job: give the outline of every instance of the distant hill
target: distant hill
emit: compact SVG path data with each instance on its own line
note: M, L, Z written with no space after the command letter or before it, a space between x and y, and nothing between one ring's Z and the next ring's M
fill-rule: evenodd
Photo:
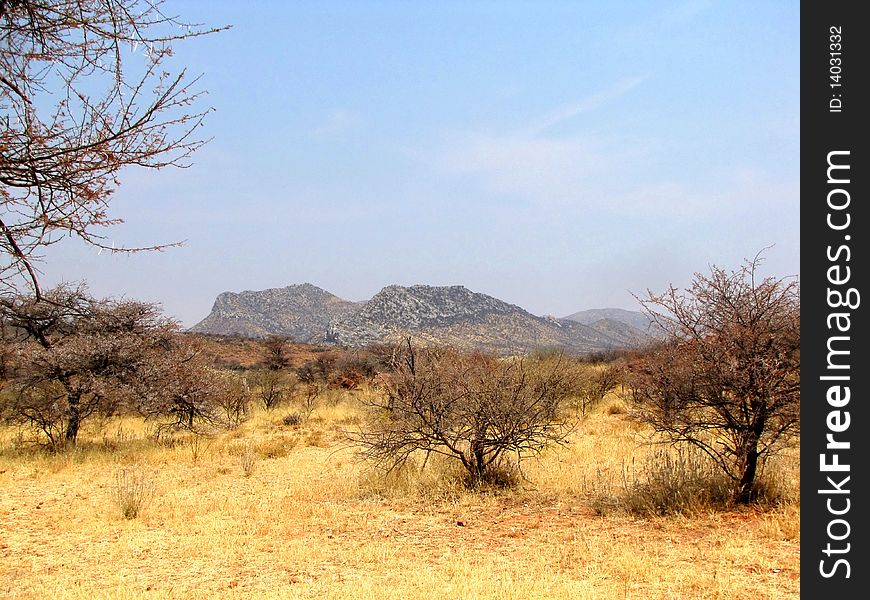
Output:
M633 311L617 308L603 308L599 309L591 309L578 312L565 317L563 319L589 325L601 320L614 321L622 323L644 332L648 330L651 322L647 315L639 311Z
M299 342L322 341L332 322L359 309L359 305L342 299L314 285L305 283L260 291L222 292L216 299L211 312L207 317L190 329L194 332L227 335L238 335L250 337L263 337L270 334L286 335Z
M418 341L502 353L522 353L541 348L558 348L574 353L590 353L637 346L646 338L644 332L617 319L601 318L588 324L574 320L535 316L520 307L460 286L387 286L366 302L356 303L348 302L310 284L302 284L257 292L223 293L218 296L211 314L191 329L195 332L259 337L271 334L287 335L298 341L356 347L378 342L394 342L408 335Z

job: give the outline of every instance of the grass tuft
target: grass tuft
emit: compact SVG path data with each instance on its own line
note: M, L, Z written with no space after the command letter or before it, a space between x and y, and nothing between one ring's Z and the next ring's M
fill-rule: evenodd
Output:
M111 489L112 499L123 517L128 520L137 519L154 496L154 485L146 475L137 467L125 467L118 470L115 475L114 484Z

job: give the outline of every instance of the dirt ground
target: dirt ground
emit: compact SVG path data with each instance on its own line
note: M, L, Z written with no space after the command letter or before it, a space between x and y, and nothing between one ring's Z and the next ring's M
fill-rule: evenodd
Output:
M793 503L774 508L647 518L602 509L591 500L592 480L600 486L638 447L630 442L632 431L620 415L596 414L577 432L576 443L550 452L525 467L529 482L518 490L480 493L439 483L387 482L360 463L341 435L342 423L353 421L353 409L340 405L322 410L301 428L284 427L278 413L261 412L238 430L209 440L181 440L176 444L154 444L146 424L127 422L110 426L74 451L53 455L15 448L9 431L0 458L0 597L9 598L550 598L798 598L799 585L799 506ZM138 476L149 496L139 517L125 520L116 501L121 471Z

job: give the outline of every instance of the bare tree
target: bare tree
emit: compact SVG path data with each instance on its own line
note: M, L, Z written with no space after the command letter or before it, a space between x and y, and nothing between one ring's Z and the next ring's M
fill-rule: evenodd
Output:
M295 373L269 369L262 369L251 373L250 378L255 387L255 394L262 403L266 410L271 410L282 404L286 400L293 395L299 383Z
M265 353L264 365L267 369L275 371L283 369L289 366L290 360L288 353L288 346L290 339L286 336L273 334L266 337L263 342Z
M220 373L210 366L197 341L175 334L162 345L149 351L131 383L135 396L129 406L131 410L148 418L169 419L160 425L160 429L182 429L197 433L205 433L220 427L235 427L247 416L249 403L248 393L243 383L231 375Z
M32 296L0 297L0 320L3 324L4 378L0 386L0 415L7 422L29 425L45 436L52 447L75 444L82 424L92 416L132 412L172 420L168 425L197 431L200 427L237 423L247 414L247 391L229 377L223 377L208 366L195 342L177 333L177 324L161 316L155 305L131 301L94 300L83 287L62 287L47 291L40 300Z
M664 340L628 365L626 378L639 417L673 443L685 442L703 450L734 481L734 500L743 503L752 500L758 467L787 440L799 432L800 402L800 284L794 279L757 278L756 273L761 260L759 255L731 273L713 266L710 275L696 274L691 288L683 291L671 287L662 294L649 293L642 305L664 334Z
M82 423L93 414L109 415L131 403L138 374L149 361L150 352L163 350L169 344L176 324L161 317L155 305L126 301L97 301L87 295L83 288L60 287L49 291L42 300L22 296L0 299L0 318L4 323L4 345L12 350L4 386L4 400L0 407L6 420L30 424L42 432L53 446L68 443L75 443Z
M573 381L560 361L532 366L522 359L503 359L481 354L466 355L447 349L415 349L408 340L406 351L397 354L390 389L385 397L374 396L368 400L374 409L374 418L369 429L354 436L366 455L392 468L402 465L415 453L444 455L460 461L474 482L492 479L502 459L512 453L519 459L538 452L548 445L562 443L571 429L562 411L563 402L571 393Z
M163 12L161 0L0 0L0 233L0 284L15 289L22 275L39 298L41 294L34 262L40 258L40 250L66 236L74 236L95 247L124 252L168 247L124 248L108 243L99 233L101 229L121 222L107 213L122 169L133 166L155 169L171 166L187 167L189 156L205 142L196 133L209 109L193 108L202 93L193 89L198 78L189 79L183 69L173 74L169 62L174 42L216 31L185 23Z

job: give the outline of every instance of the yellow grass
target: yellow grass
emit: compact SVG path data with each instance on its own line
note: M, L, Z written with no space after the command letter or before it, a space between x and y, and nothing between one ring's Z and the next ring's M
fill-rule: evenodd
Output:
M14 430L5 430L0 455L0 597L18 598L491 598L524 600L538 598L787 598L799 596L799 507L795 501L765 512L757 509L643 520L595 504L603 496L618 495L626 465L644 456L643 432L608 404L595 410L578 429L570 444L524 464L527 482L519 491L472 493L433 470L422 476L399 475L385 481L359 462L340 432L357 424L360 414L355 396L332 397L333 404L321 408L301 427L284 426L281 419L291 408L256 413L239 429L210 439L157 445L149 437L151 426L131 419L105 424L101 432L90 432L77 449L54 456L17 447ZM115 499L119 469L134 469L150 487L151 497L137 518L125 519ZM797 490L797 464L794 452L778 466Z

